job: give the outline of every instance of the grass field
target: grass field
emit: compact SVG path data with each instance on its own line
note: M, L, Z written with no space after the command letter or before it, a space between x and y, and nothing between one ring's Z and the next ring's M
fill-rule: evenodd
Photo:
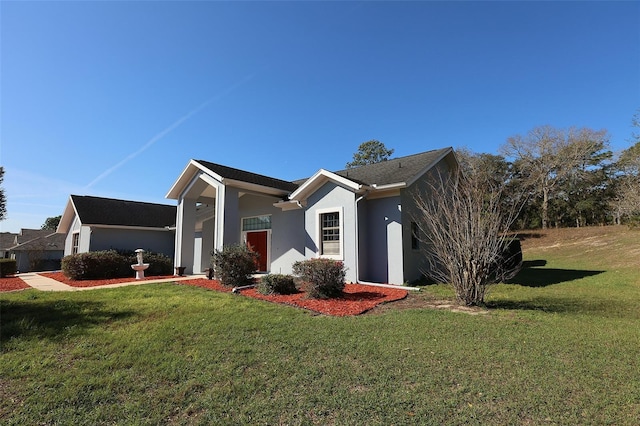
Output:
M445 286L428 286L417 294L356 317L330 317L248 298L168 283L83 292L43 293L32 290L1 294L0 424L252 424L348 424L386 425L421 424L585 424L640 425L640 233L619 226L526 233L522 238L527 267L511 283L495 286L488 295L488 309L467 313L426 307L453 297Z

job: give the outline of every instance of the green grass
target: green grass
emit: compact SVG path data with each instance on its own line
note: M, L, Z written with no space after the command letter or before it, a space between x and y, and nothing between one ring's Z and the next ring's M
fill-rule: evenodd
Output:
M543 244L551 236L523 241L526 259L536 266L526 269L510 284L495 286L488 296L489 313L477 315L430 309L385 309L358 317L334 318L238 296L171 284L151 285L67 293L44 293L33 290L1 295L0 423L5 424L322 424L400 425L405 424L592 424L637 425L640 421L640 284L637 266L614 265L601 256L581 259L575 252L585 247L578 245L571 250L550 249ZM620 229L616 238L617 259L638 249L640 243ZM432 285L411 298L420 299L451 297L450 289Z

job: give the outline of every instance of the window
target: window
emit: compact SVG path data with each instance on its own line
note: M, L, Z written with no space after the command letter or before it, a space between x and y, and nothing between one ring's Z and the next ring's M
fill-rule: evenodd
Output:
M419 247L420 243L419 236L419 228L416 222L411 222L411 247L413 250L417 250L421 247Z
M244 218L242 220L242 231L249 231L258 230L271 229L271 215L263 215L265 216L260 216Z
M79 233L74 233L72 236L72 254L76 254L78 253L79 241Z
M328 213L323 213L320 215L321 233L321 244L320 255L337 256L341 255L341 245L340 216L339 212L332 212Z

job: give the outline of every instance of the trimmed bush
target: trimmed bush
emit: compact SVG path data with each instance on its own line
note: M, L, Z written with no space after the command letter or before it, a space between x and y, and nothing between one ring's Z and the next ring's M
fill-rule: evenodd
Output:
M308 286L308 292L310 297L324 299L337 297L341 297L345 284L344 280L346 272L343 262L322 258L300 261L293 263L293 272L300 277Z
M257 287L258 292L265 295L276 294L284 295L297 293L297 288L294 281L294 277L290 275L278 274L269 274L262 277L260 282Z
M143 263L150 263L149 269L145 270L145 276L173 275L173 259L162 253L146 252L143 255ZM126 251L119 251L120 254L127 257L126 261L129 266L129 270L131 270L130 265L137 264L136 252L128 250Z
M17 271L17 261L14 259L7 259L4 258L0 259L0 277L4 278L5 277L15 275Z
M106 250L76 254L63 257L61 264L62 272L71 279L78 280L103 279L133 277L135 273L130 265L138 263L134 252L128 251L119 252L115 250ZM149 276L160 275L170 275L172 272L172 260L165 255L156 253L149 252L144 254L143 261L150 264L149 268L145 271L145 275Z
M257 273L259 254L250 250L246 245L240 244L238 245L225 246L222 250L214 250L212 257L212 261L214 268L215 277L220 281L222 285L230 287L248 285L253 283L252 274Z

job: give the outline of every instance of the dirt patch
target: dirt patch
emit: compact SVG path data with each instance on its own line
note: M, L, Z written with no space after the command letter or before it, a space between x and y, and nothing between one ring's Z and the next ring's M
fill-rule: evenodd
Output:
M482 315L490 313L487 309L479 307L470 307L457 304L451 300L439 299L426 292L423 291L419 292L410 292L406 298L395 302L391 305L382 305L375 308L371 313L382 313L391 309L395 310L402 309L424 309L445 310L473 315Z
M594 227L550 229L546 230L527 231L517 234L521 239L522 248L524 255L530 254L543 257L547 256L571 262L578 261L587 257L591 267L606 270L628 267L635 267L640 268L640 229L631 229L626 226L594 226Z

